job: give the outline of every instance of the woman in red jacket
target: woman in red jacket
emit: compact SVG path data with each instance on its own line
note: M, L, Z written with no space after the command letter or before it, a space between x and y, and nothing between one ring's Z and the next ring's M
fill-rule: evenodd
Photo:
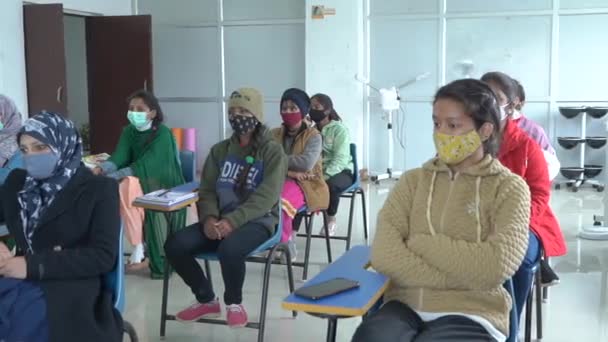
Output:
M539 145L526 134L516 123L509 119L514 110L513 101L518 93L512 78L502 72L490 72L482 76L481 80L487 82L495 92L499 101L501 116L501 126L502 140L498 154L498 158L502 164L524 179L529 187L531 195L530 232L528 251L520 268L513 277L516 307L520 315L534 276L531 269L540 257L540 247L544 252L545 256L560 256L566 253L565 241L560 226L549 205L551 186L546 161ZM543 272L548 283L556 284L560 280L544 261L541 265L541 275Z

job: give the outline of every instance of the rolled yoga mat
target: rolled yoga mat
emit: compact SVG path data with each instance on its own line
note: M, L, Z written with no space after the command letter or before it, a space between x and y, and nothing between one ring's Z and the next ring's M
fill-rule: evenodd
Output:
M194 128L184 128L183 131L183 150L188 150L194 152L196 152L196 129Z
M182 150L183 144L183 129L181 128L172 128L171 130L175 139L178 149L178 150Z

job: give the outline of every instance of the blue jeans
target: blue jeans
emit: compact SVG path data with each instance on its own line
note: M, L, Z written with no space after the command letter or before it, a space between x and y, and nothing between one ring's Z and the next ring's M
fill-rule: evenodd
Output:
M30 282L9 278L0 277L0 341L13 341L44 342L48 341L49 336L46 303L42 289L37 285Z
M529 233L529 242L527 250L521 265L512 278L514 289L514 296L518 320L521 316L521 314L527 298L529 294L534 277L533 267L537 264L540 259L541 251L541 245L539 240L531 230Z

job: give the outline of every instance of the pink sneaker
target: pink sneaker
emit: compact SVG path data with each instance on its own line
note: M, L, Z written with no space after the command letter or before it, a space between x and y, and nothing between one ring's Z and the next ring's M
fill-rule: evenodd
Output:
M239 304L233 304L226 307L227 313L227 322L229 327L234 328L241 328L246 326L248 322L247 314L243 305Z
M185 309L176 314L176 320L183 322L190 322L195 321L201 318L215 318L220 317L221 313L221 309L218 299L211 301L207 303L199 303L197 302Z

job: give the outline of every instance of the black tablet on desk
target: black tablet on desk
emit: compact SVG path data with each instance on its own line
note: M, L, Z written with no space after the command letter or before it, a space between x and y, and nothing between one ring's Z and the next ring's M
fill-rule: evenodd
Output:
M335 278L313 285L307 286L300 288L294 292L295 295L306 298L314 300L320 299L329 296L333 295L353 289L359 287L359 282L352 280L344 278Z

